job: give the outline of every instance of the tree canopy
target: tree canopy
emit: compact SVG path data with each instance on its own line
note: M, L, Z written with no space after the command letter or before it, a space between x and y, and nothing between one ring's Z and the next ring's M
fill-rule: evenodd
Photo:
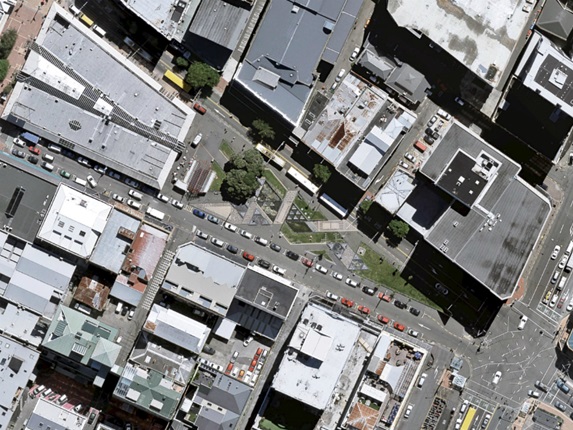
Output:
M2 81L6 78L8 71L10 67L9 61L5 59L1 59L0 62L0 81Z
M317 181L322 184L327 182L330 177L332 172L328 166L321 164L315 164L313 168L313 176L316 180Z
M17 33L15 29L10 29L4 32L0 38L0 59L7 59L17 39Z
M262 175L264 160L260 152L253 148L244 152L235 154L232 157L229 161L230 170L238 169L247 171L253 173L257 177Z
M373 201L369 199L364 199L360 204L359 208L364 215L369 210L373 203Z
M262 175L263 169L264 161L261 155L257 150L253 148L241 153L234 154L228 163L226 170L228 171L224 182L222 186L222 192L230 199L237 202L245 202L248 198L252 197L260 185L256 178Z
M255 135L261 140L266 139L273 140L275 137L275 132L273 128L266 122L260 119L253 120L252 127Z
M186 76L184 80L194 88L201 88L205 87L212 88L217 85L220 79L219 73L214 69L206 64L201 62L195 62L190 65Z
M403 221L397 219L393 219L388 225L388 229L391 234L397 239L403 239L409 233L409 229L410 229L409 225Z

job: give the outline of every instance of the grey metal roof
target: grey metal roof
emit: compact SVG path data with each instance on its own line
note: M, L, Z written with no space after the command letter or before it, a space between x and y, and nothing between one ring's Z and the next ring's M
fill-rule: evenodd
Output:
M302 111L314 85L314 72L331 35L336 34L332 47L337 48L340 40L346 38L343 33L336 30L336 25L332 33L325 31L325 23L337 21L343 6L349 1L362 3L362 0L341 0L321 1L307 0L298 4L289 0L272 0L257 32L244 62L235 78L239 83L266 103L293 124L297 124ZM265 84L254 80L255 71L262 67L282 76L277 88L270 88ZM346 13L343 25L346 29ZM332 56L326 56L332 61Z
M94 250L91 255L90 260L93 263L108 270L113 273L119 273L125 257L125 248L132 243L123 235L118 234L120 229L125 229L134 233L136 232L141 221L122 212L114 209L108 218L107 222Z
M550 34L562 40L566 40L573 30L573 14L561 5L558 0L547 0L544 5L541 13L536 23L536 26L546 33Z
M430 88L430 84L421 73L406 63L400 64L400 66L393 70L389 77L385 82L388 86L413 103L417 103L423 100L426 96L425 90Z

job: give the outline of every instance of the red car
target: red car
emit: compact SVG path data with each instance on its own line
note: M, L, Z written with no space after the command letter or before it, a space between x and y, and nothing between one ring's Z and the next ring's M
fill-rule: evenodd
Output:
M257 364L257 361L259 360L252 360L251 364L248 371L253 372Z
M36 155L40 155L41 153L40 149L34 146L29 146L28 149L30 152Z
M233 363L229 363L226 369L225 374L227 374L227 375L231 373L231 369L232 370L234 366Z
M383 324L388 324L390 321L391 320L387 317L383 316L379 314L377 317L378 321Z
M561 297L561 298L558 303L557 306L557 308L561 309L564 303L565 299L565 297Z
M254 360L258 360L261 355L263 351L263 349L259 347L256 352L255 357L254 355Z
M381 292L378 294L378 298L387 302L390 303L392 299L391 298L389 295L385 295L385 294Z
M201 114L205 114L206 113L206 109L198 103L195 103L193 107L195 110Z
M369 315L370 313L370 309L367 307L363 305L358 306L358 311L366 315Z
M302 258L301 260L302 264L310 268L313 266L313 261L307 258Z
M251 261L251 262L255 260L255 256L251 254L246 251L244 251L242 255L246 260Z
M343 297L341 300L341 303L346 306L350 308L354 306L354 301L351 300Z
M397 322L394 323L394 328L399 331L403 332L405 330L405 326Z

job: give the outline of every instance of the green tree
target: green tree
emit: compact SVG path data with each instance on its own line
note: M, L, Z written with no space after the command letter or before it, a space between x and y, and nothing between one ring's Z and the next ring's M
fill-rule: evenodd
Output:
M7 59L17 39L17 33L15 29L10 29L4 32L0 38L0 59Z
M403 221L397 219L393 219L388 225L388 229L391 234L396 238L399 239L403 239L409 233L409 229L410 229L409 225Z
M201 62L195 62L190 65L185 80L188 83L194 88L201 88L205 87L212 88L217 85L220 79L219 73L214 69L206 64Z
M313 176L315 180L322 184L327 182L330 177L332 172L328 166L321 164L315 164L313 168Z
M9 61L5 59L1 59L0 62L0 81L3 81L6 77L8 73L8 71L10 67Z
M368 212L373 203L373 201L369 199L364 199L360 204L359 209L360 207L360 211L364 214Z
M186 58L182 57L177 57L175 61L176 65L179 67L184 68L188 68L189 66L189 62Z
M243 170L247 172L252 173L256 178L262 175L264 164L264 160L260 152L253 148L241 153L234 154L229 161L230 170Z
M233 169L227 173L225 180L222 185L222 190L226 197L237 202L245 202L246 200L254 195L259 186L256 175L249 171L238 169Z
M266 122L260 119L255 119L252 124L252 128L256 137L261 140L266 139L273 140L275 137L275 132L273 128Z

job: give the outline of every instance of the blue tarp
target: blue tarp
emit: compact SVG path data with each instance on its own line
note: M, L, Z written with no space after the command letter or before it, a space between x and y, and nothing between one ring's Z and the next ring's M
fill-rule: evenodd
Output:
M41 139L37 136L29 132L25 132L20 135L20 137L23 139L33 144L38 144L40 140Z

